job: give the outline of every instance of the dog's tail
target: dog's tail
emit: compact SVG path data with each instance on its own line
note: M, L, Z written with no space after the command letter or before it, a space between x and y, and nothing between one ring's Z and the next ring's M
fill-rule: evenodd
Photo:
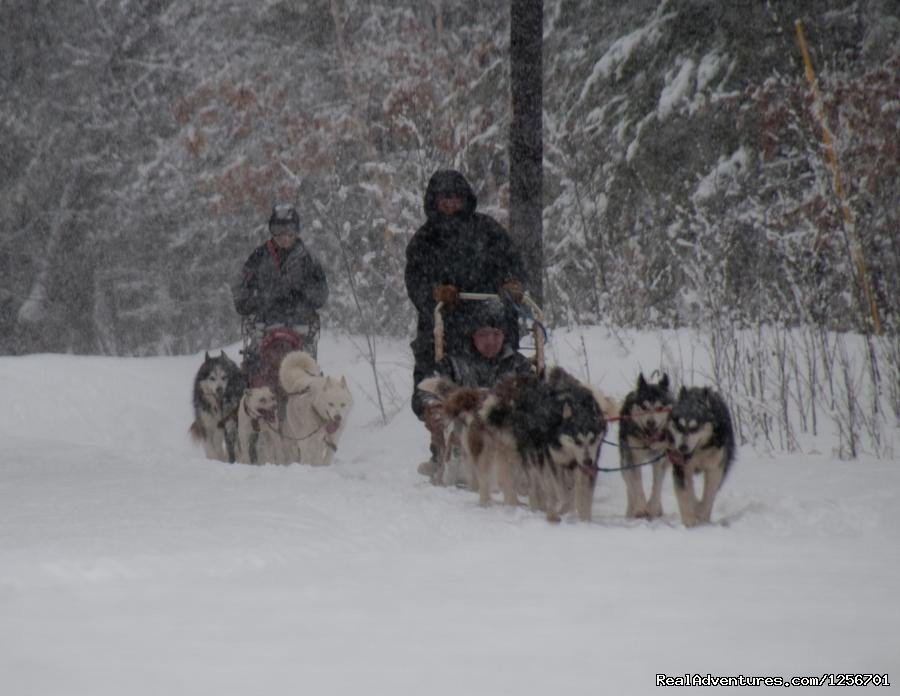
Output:
M282 387L287 393L291 393L300 391L310 384L313 379L321 376L322 372L318 364L311 355L303 351L293 351L284 356L279 368L279 380Z

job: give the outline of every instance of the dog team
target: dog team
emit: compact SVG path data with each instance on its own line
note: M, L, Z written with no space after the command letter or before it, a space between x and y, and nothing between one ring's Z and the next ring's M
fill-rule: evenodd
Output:
M219 356L206 355L196 375L193 390L194 422L190 430L192 437L202 443L206 457L223 461L256 464L279 464L302 463L319 466L331 464L354 401L345 378L325 376L314 358L304 351L289 351L279 363L277 384L250 385L237 365L222 351Z
M543 511L548 520L556 522L571 511L583 521L590 521L600 453L610 422L617 421L621 471L626 487L626 518L661 518L664 474L671 468L675 494L682 522L686 528L710 522L714 499L734 459L736 444L730 413L721 395L707 387L682 387L675 398L665 373L654 383L639 375L635 388L619 404L593 386L582 383L560 367L552 367L544 378L531 373L504 376L492 389L460 386L445 377L429 377L419 383L418 388L441 402L447 446L430 480L437 485L465 485L478 492L480 505L490 505L493 491L498 489L505 505L518 505L520 494L527 497L530 508ZM193 398L195 417L190 433L203 444L206 457L230 462L330 465L354 402L345 378L326 377L313 357L302 351L290 351L280 362L277 387L267 385L248 387L238 366L222 351L219 356L206 355L194 381ZM649 497L644 491L643 468L651 469ZM703 476L703 491L698 498L694 484L697 476Z
M682 387L675 398L670 390L668 376L663 374L657 382L648 382L641 373L634 388L617 408L615 401L592 386L583 384L561 368L553 367L544 379L534 375L514 375L501 379L492 389L459 387L443 377L429 377L417 386L440 401L445 415L446 446L439 466L431 474L432 484L468 486L478 492L480 505L490 505L493 489L500 492L505 505L519 505L519 495L527 495L530 508L543 511L549 521L557 522L570 511L583 521L590 520L600 452L610 421L619 422L620 468L627 489L626 517L654 519L663 516L661 498L665 472L672 467L675 495L683 526L691 527L710 522L714 499L735 457L735 438L730 414L722 397L710 388ZM645 492L642 471L645 465L653 470L649 499ZM698 499L694 488L695 477L703 475L703 490Z

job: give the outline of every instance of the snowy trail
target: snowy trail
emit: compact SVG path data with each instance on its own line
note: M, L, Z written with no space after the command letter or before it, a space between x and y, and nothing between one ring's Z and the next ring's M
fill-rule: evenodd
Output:
M328 373L343 365L358 396L347 435L333 468L232 466L207 461L187 440L190 383L199 358L118 359L39 356L0 359L0 380L15 397L0 405L0 669L5 694L234 694L261 691L360 694L535 694L568 690L641 694L656 691L654 675L820 675L827 672L895 673L899 679L900 518L894 501L900 478L895 462L866 459L844 463L822 455L762 456L745 447L716 504L715 525L688 531L679 526L671 492L664 497L667 515L654 523L624 520L624 487L618 474L604 474L595 499L595 523L551 525L526 509L478 508L474 493L430 487L414 470L425 450L423 430L402 402L408 389L408 361L402 343L382 347L383 377L400 410L386 428L377 424L370 370L347 341L325 338L322 363ZM605 389L620 395L632 378L636 355L608 359ZM604 465L616 465L616 451L605 449ZM653 346L638 346L644 361Z

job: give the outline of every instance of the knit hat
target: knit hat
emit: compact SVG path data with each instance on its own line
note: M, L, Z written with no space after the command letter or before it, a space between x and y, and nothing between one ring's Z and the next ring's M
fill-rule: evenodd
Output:
M273 228L292 227L295 231L299 231L300 223L299 215L295 207L291 204L278 204L273 207L268 224L271 233Z
M504 304L499 298L491 298L478 301L472 314L470 326L472 331L487 326L506 330L510 317Z

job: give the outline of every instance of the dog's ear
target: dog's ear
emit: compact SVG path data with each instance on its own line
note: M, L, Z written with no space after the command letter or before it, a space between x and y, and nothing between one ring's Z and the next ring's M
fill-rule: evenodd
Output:
M207 351L205 352L204 361L208 361L210 358L209 352Z
M637 382L637 389L640 390L646 387L647 385L645 378L642 372L640 372L639 375Z
M665 373L663 373L660 379L659 384L660 388L664 391L668 389L669 384L668 375Z

